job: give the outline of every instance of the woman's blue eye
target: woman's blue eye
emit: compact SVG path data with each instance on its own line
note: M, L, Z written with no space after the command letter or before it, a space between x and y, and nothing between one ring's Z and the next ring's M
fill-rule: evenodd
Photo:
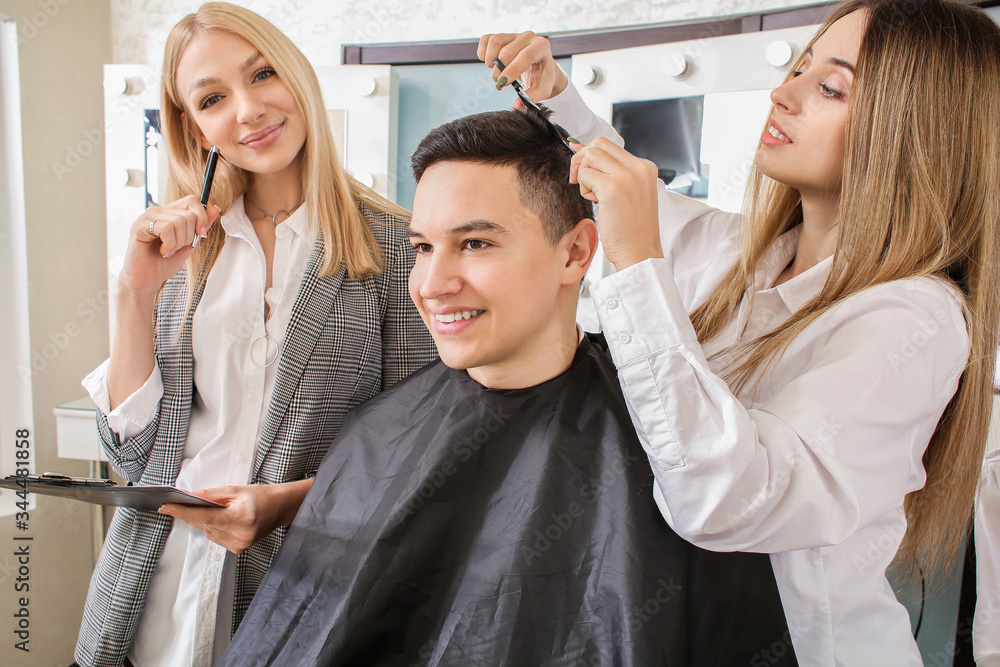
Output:
M276 73L273 68L269 67L265 67L255 72L252 78L254 82L260 81L270 77Z
M826 97L832 99L839 99L843 97L842 93L836 90L825 84L819 84L823 92L821 93Z
M211 94L203 99L199 106L199 110L203 110L214 104L220 100L222 96L218 94Z

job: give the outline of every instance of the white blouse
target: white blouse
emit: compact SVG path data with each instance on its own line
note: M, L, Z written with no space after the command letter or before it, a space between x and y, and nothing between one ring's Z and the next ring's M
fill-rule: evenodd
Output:
M735 396L720 375L733 365L736 349L776 328L820 290L830 270L830 258L775 288L772 284L794 256L798 227L780 237L756 270L752 306L746 299L727 327L708 344L700 346L687 314L705 299L737 259L739 218L666 190L661 183L659 197L660 236L665 258L647 260L597 282L590 289L637 429L657 481L653 496L673 530L696 545L718 551L742 550L769 553L798 661L803 665L922 665L905 608L897 602L884 574L906 530L904 495L924 485L922 455L941 415L956 390L969 350L960 296L944 282L929 278L905 280L871 288L834 306L797 337L758 386L752 381ZM588 111L572 87L547 104L556 112L555 120L586 143L598 134L618 137Z
M977 603L975 613L973 632L974 656L978 667L1000 667L1000 427L995 416L991 429L991 441L988 449L979 491L975 523L975 540L977 564ZM1000 414L1000 398L994 398L994 415Z
M195 395L181 469L175 485L188 490L247 484L277 371L281 346L315 239L309 228L305 204L277 227L270 288L266 290L266 262L261 246L240 198L220 219L227 238L208 278L192 323ZM129 658L138 667L203 667L216 663L229 641L234 590L235 557L205 537L202 531L175 520L152 578ZM123 441L141 431L153 417L163 391L158 367L143 386L111 412L107 388L107 360L82 382ZM270 310L265 323L265 300Z

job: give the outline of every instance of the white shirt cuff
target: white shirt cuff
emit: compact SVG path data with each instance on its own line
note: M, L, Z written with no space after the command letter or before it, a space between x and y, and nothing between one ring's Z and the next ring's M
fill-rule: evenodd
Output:
M669 261L662 258L648 259L602 279L591 285L591 293L614 360L619 368L661 350L689 343L697 343L697 337L675 284Z
M99 410L107 416L109 427L119 435L121 441L127 440L140 432L150 423L154 416L163 393L162 379L158 365L154 360L154 369L143 385L113 410L110 409L110 398L107 386L108 371L110 358L84 378L82 384Z
M599 136L604 136L610 139L620 146L625 145L623 141L608 123L596 115L587 105L570 79L566 88L559 94L542 102L545 106L553 111L553 120L569 132L572 137L577 139L583 143L588 143Z
M1000 449L987 452L980 486L975 519L975 543L977 555L977 605L974 620L973 640L977 664L1000 667L1000 568L1000 497Z

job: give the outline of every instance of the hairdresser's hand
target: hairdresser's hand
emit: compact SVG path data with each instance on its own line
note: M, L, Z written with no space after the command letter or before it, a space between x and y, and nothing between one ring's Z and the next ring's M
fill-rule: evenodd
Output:
M263 485L230 486L196 491L192 493L225 505L225 508L206 508L171 503L163 505L158 512L166 514L204 531L207 538L235 554L242 553L280 526L291 524L313 481L309 479L290 483Z
M156 206L146 209L132 225L124 266L118 281L119 287L135 291L155 291L179 270L192 251L191 246L196 234L205 235L220 215L220 207L213 205L205 209L197 196L190 195L165 206ZM151 234L150 222L154 222Z
M530 31L518 34L487 34L480 39L477 56L493 69L493 80L502 87L512 80L517 79L522 82L525 91L532 100L539 102L549 99L562 92L568 84L567 76L557 65L553 57L549 40ZM492 64L497 57L507 66L502 72ZM507 77L501 84L499 80L501 76Z
M570 183L579 183L582 196L599 205L599 231L604 253L618 271L649 258L663 257L659 238L657 190L658 186L656 166L650 161L638 158L604 137L600 137L585 146L579 147L571 162Z

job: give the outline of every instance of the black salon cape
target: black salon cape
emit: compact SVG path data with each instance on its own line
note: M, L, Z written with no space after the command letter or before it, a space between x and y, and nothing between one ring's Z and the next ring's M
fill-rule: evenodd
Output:
M650 466L635 434L611 361L596 338L583 340L569 371L536 387L520 390L491 390L437 361L353 410L323 462L314 483L220 665L230 667L254 665L541 665L660 666L759 665L792 664L787 628L767 554L713 553L691 546L670 530L654 504Z

